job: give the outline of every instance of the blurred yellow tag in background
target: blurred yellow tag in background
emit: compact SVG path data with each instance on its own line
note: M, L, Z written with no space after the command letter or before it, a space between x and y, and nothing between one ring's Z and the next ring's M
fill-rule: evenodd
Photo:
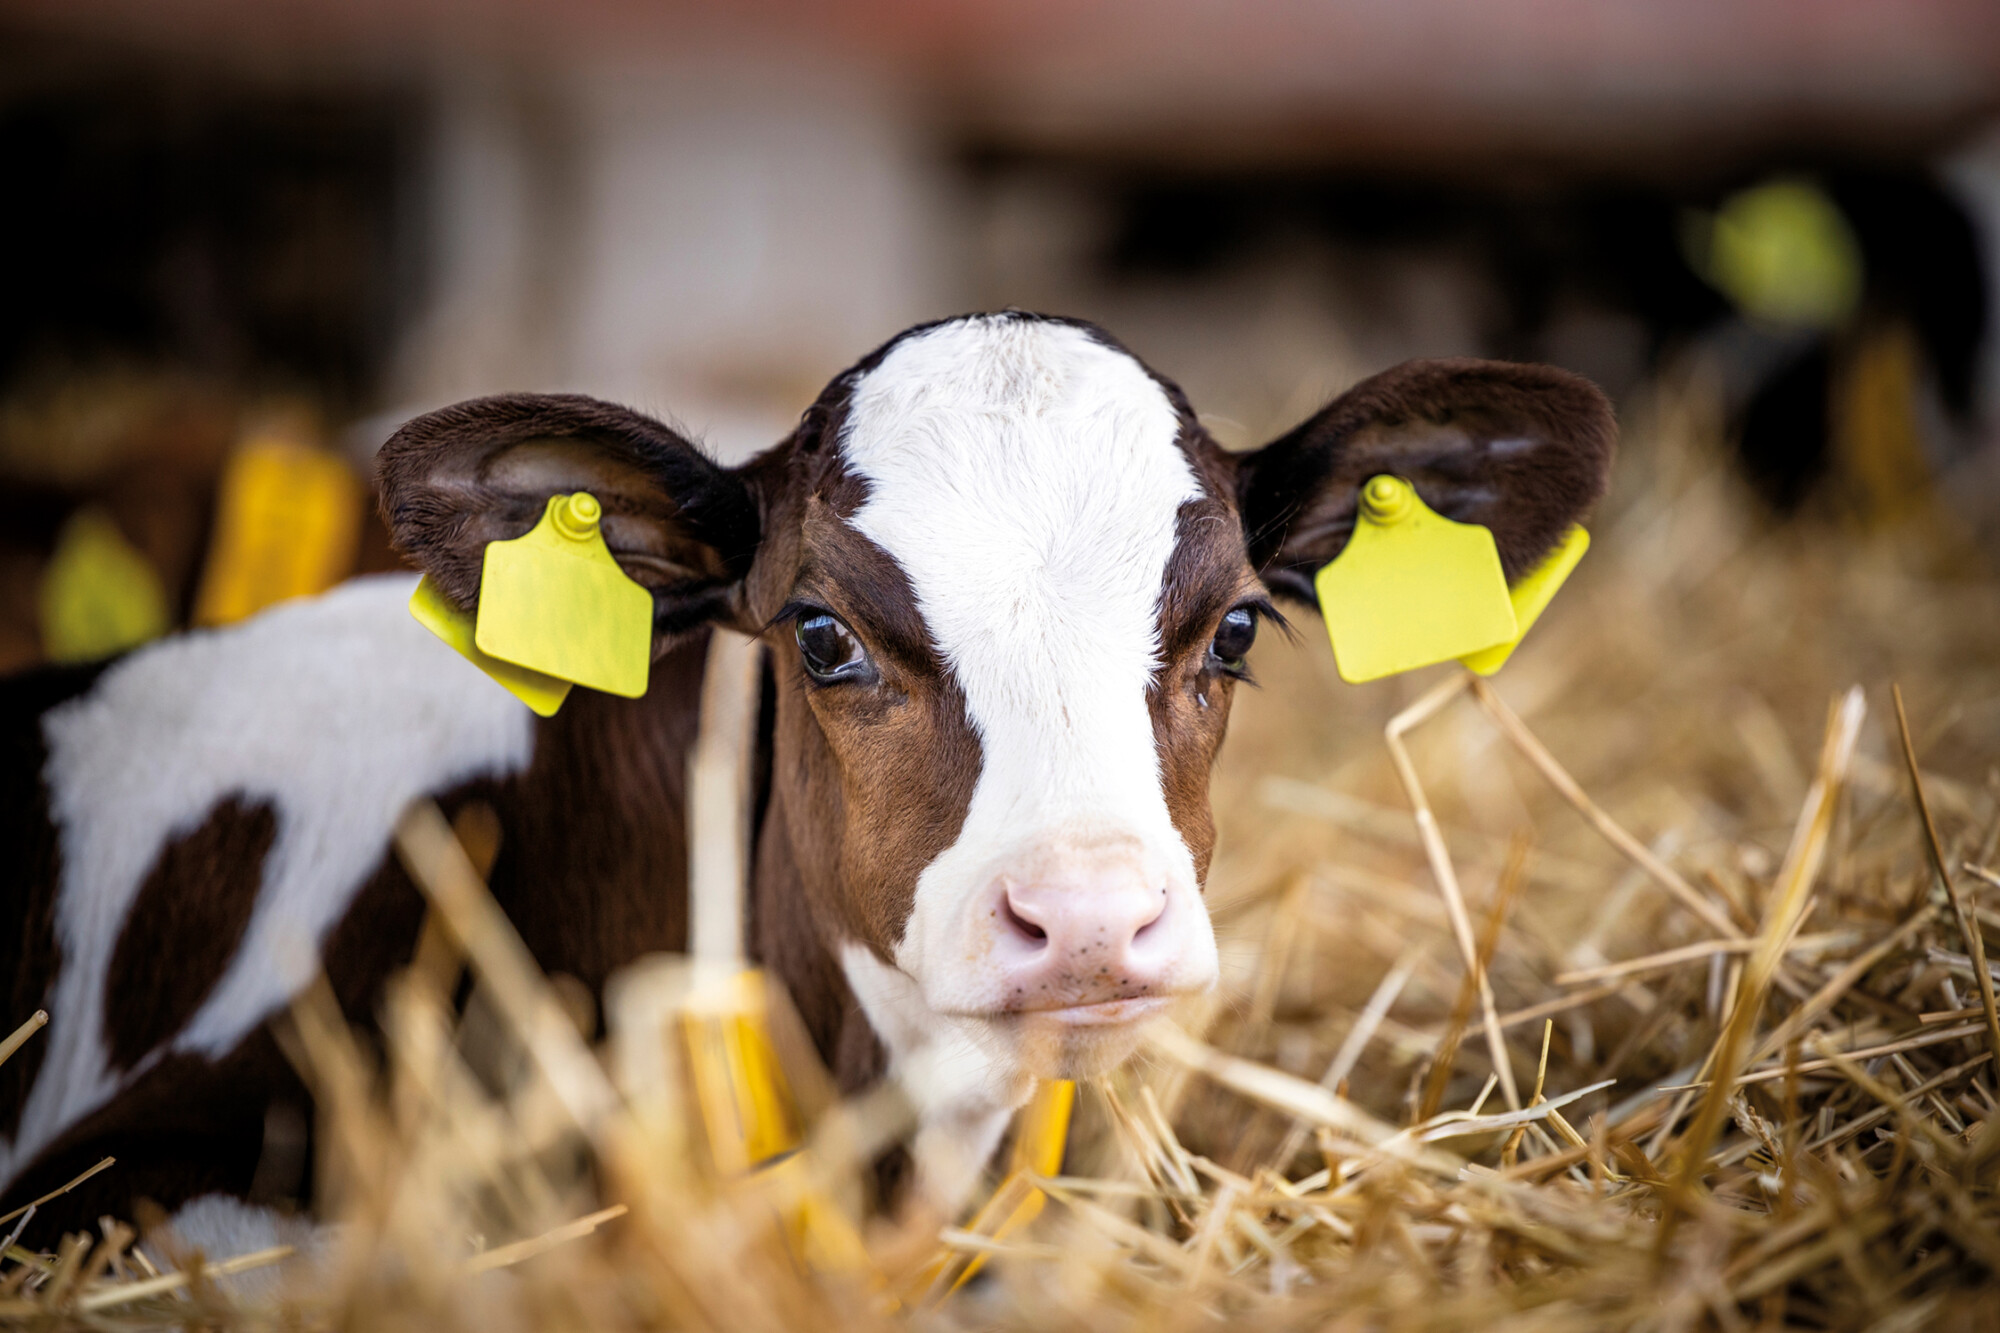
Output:
M759 1170L755 1180L781 1201L780 1214L784 1231L794 1253L814 1272L859 1276L869 1289L882 1294L882 1313L888 1313L899 1304L886 1296L887 1283L874 1262L856 1221L842 1207L815 1189L808 1154L796 1151Z
M1053 1177L1061 1171L1076 1093L1076 1084L1070 1080L1041 1081L1034 1097L1022 1112L1011 1159L1012 1170L1029 1172L1044 1177Z
M1454 522L1427 508L1408 481L1383 473L1362 486L1354 531L1344 551L1315 576L1315 586L1341 678L1357 684L1515 642L1520 632L1492 534L1482 526Z
M695 992L683 1014L683 1034L687 1044L690 1077L719 1175L735 1177L798 1148L804 1136L795 1100L768 1031L768 1002L762 972L749 968Z
M654 607L651 595L625 574L609 551L601 531L602 506L589 492L552 496L538 525L521 538L486 545L474 640L479 650L504 662L617 695L634 698L645 694L651 657Z
M358 478L341 458L281 434L254 435L238 448L225 467L220 486L213 536L191 619L198 625L213 626L237 622L279 601L323 592L352 572L360 534L362 491Z
M414 592L409 605L413 617L528 706L539 716L553 716L572 689L572 683L500 660L480 651L475 642L475 617L452 604L425 575Z
M64 524L41 584L39 593L42 648L49 661L78 662L102 659L137 646L169 631L171 616L160 578L148 560L128 541L108 514L98 508L83 508Z
M1533 570L1519 580L1509 594L1519 632L1511 641L1460 658L1465 666L1483 676L1491 676L1506 662L1581 559L1589 545L1589 534L1579 526L1572 526L1557 547Z
M999 1242L1034 1221L1046 1207L1046 1193L1029 1181L1028 1176L1053 1177L1061 1171L1077 1089L1073 1080L1039 1081L1031 1101L1020 1111L1008 1171L993 1194L963 1229L971 1235ZM928 1290L928 1300L934 1304L966 1284L985 1265L986 1253L948 1252L919 1272L917 1286Z
M1861 244L1848 220L1832 197L1809 180L1778 178L1731 194L1713 215L1693 214L1683 224L1683 249L1692 267L1751 319L1778 328L1833 329L1848 321L1860 307L1866 278Z

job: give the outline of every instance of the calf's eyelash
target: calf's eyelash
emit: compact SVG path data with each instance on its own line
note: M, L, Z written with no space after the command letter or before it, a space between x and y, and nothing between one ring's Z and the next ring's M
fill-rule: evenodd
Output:
M819 614L834 615L831 610L818 604L801 600L794 600L787 603L773 616L767 621L759 632L763 633L806 616Z

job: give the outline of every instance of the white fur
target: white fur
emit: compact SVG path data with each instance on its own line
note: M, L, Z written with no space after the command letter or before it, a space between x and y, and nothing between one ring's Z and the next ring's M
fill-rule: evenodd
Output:
M847 465L869 482L870 495L851 522L898 562L911 584L933 641L964 692L983 763L958 840L921 873L896 965L917 984L896 1006L930 1010L930 1019L869 1015L899 1060L912 1058L896 1033L930 1028L932 1042L948 1040L942 1016L990 1014L1004 1002L1005 975L991 951L989 915L978 908L1000 876L1067 846L1128 848L1137 874L1168 889L1168 909L1189 938L1163 983L1175 990L1200 990L1215 979L1215 949L1191 856L1166 807L1146 693L1159 662L1157 608L1182 504L1200 497L1199 483L1177 441L1178 421L1169 397L1135 360L1071 326L1002 316L955 321L902 341L854 386L842 447Z
M222 1055L288 999L312 973L314 952L385 853L395 820L411 799L479 777L518 771L531 756L533 719L529 711L415 622L406 610L414 579L401 575L357 580L316 599L287 603L237 627L169 638L108 670L89 693L52 710L44 720L51 813L62 843L55 927L63 963L47 1002L49 1047L12 1143L0 1146L0 1181L78 1118L101 1105L128 1079L109 1070L103 1038L107 973L118 937L144 876L166 842L199 826L216 804L234 793L275 806L276 834L245 938L230 967L171 1048L211 1056Z
M866 1017L890 1054L890 1072L911 1099L919 1120L911 1148L920 1193L945 1215L955 1213L971 1193L1006 1128L1011 1113L1028 1099L1033 1084L1013 1061L996 1056L983 1022L938 1015L926 1003L916 983L906 972L882 963L867 947L848 942L841 950L842 969Z
M219 1283L240 1300L264 1301L278 1294L288 1277L310 1269L328 1259L336 1229L316 1224L303 1217L282 1215L270 1209L249 1204L229 1195L208 1194L187 1202L169 1218L168 1229L174 1250L184 1261L198 1250L209 1264L236 1258L282 1245L292 1247L294 1254L282 1261L211 1280ZM150 1238L147 1247L158 1248Z

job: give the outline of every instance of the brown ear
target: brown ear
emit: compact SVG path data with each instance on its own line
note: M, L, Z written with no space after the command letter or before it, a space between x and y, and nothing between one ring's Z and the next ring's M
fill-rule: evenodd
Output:
M415 418L396 431L378 455L381 507L395 545L464 610L476 606L486 543L522 536L540 520L550 495L587 489L602 502L605 542L626 573L655 596L656 649L676 635L734 610L759 541L759 511L751 492L739 475L717 465L680 434L650 417L584 396L515 394L472 400Z
M1506 576L1511 581L1532 568L1605 492L1617 431L1611 406L1599 389L1578 376L1547 366L1456 359L1408 362L1364 381L1280 439L1238 460L1238 493L1251 559L1272 591L1314 604L1313 575L1342 551L1353 529L1360 486L1376 474L1394 474L1411 482L1427 506L1454 520L1480 524L1493 532Z

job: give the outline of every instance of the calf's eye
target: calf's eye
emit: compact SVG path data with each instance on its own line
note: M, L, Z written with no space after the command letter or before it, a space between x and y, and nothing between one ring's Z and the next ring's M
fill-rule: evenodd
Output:
M1249 607L1238 607L1231 610L1223 617L1210 649L1211 656L1225 672L1240 673L1245 669L1245 658L1256 637L1257 619L1255 611Z
M795 632L805 670L817 681L825 683L852 678L866 674L870 666L865 649L845 624L830 614L823 612L808 612L795 622Z

